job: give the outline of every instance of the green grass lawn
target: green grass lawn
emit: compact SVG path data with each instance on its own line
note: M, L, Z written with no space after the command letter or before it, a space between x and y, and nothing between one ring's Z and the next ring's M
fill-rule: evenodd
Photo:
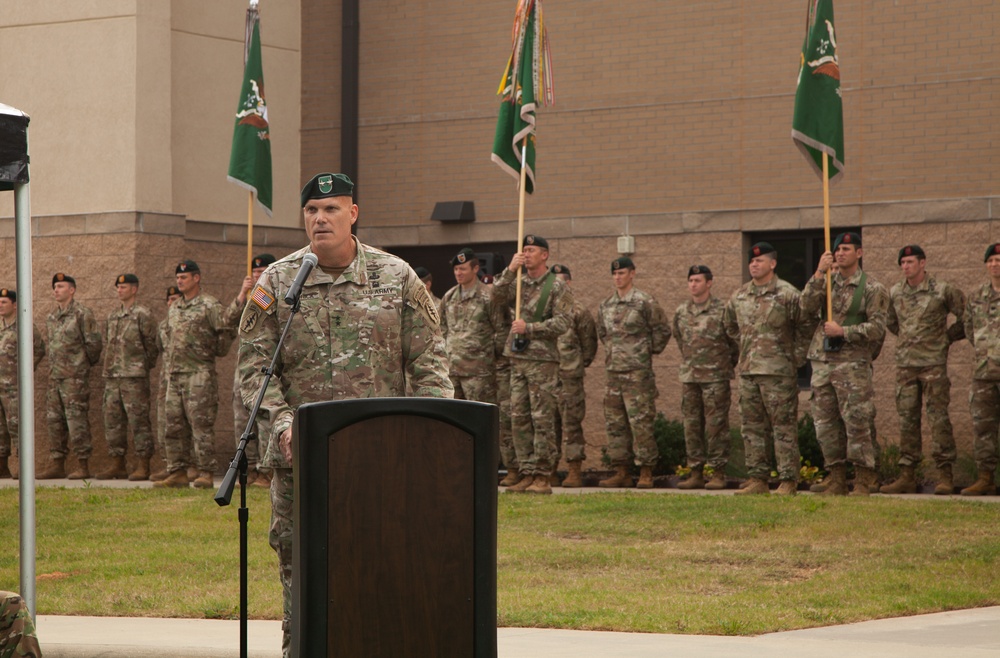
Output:
M499 625L654 632L743 635L920 613L1000 604L1000 505L962 500L845 499L660 495L614 494L545 497L499 496L498 601ZM238 507L217 508L209 492L189 490L69 489L40 488L37 499L37 611L46 614L234 618L238 613ZM280 595L276 558L267 543L269 508L266 490L250 489L250 617L280 619ZM11 511L0 519L0 536L17 538L17 490L0 489L0 506ZM17 589L18 565L14 539L0 558L0 588Z

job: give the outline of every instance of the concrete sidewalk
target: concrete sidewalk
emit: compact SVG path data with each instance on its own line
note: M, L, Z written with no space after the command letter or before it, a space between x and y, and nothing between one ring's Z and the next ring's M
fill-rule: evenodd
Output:
M1000 655L1000 607L957 611L747 637L666 635L508 628L498 629L498 658L512 658L541 654L549 658L576 658L621 656L631 658L661 658L665 656L764 658L790 654L822 658L939 658L943 655L967 658L995 658ZM38 631L44 658L235 658L239 656L239 624L235 621L169 619L43 616L38 616ZM273 621L250 621L248 639L250 658L280 658L280 623Z

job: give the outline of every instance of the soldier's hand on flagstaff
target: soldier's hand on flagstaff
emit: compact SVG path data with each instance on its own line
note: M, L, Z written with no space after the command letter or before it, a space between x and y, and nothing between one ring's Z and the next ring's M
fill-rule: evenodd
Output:
M250 276L246 276L243 281L241 285L241 289L239 294L237 298L238 303L241 305L245 304L247 296L247 294L254 284L254 279Z
M824 322L824 334L829 337L845 337L845 332L843 327L836 322L832 321Z
M510 263L508 268L511 272L515 272L523 265L524 261L524 257L523 253L519 252L513 255Z
M827 251L821 256L817 270L817 277L825 276L825 273L833 267L834 263L833 253Z
M279 447L282 454L288 463L292 464L292 431L290 427L282 432L279 438Z
M526 334L526 321L522 319L518 319L512 322L512 329L513 333L521 335Z

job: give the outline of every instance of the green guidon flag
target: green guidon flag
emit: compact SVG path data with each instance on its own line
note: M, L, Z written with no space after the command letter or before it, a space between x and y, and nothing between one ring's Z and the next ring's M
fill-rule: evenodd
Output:
M259 14L256 8L248 8L245 47L245 69L240 99L236 114L228 176L228 180L252 192L269 217L272 212L272 173L268 114L265 97L260 45Z
M836 182L844 173L844 144L843 115L839 65L832 0L809 0L809 11L807 17L807 32L801 55L793 118L792 135L793 140L817 174L822 178L822 152L828 154L830 182Z

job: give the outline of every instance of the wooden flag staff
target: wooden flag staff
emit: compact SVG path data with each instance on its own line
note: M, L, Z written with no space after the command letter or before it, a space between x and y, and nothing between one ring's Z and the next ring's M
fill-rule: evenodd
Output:
M822 155L823 177L824 213L824 223L825 251L831 252L831 236L829 202L829 181L828 154L823 150ZM826 300L827 322L833 321L831 292L832 294L832 267L826 271Z
M522 143L521 166L520 172L519 195L518 233L517 244L518 252L523 251L524 229L525 202L526 198L526 152L529 135L525 135ZM521 319L521 306L522 288L521 273L523 265L517 269L516 278L515 320Z
M248 228L247 251L247 276L251 276L252 272L253 228L253 206L254 200L252 192L248 192Z

